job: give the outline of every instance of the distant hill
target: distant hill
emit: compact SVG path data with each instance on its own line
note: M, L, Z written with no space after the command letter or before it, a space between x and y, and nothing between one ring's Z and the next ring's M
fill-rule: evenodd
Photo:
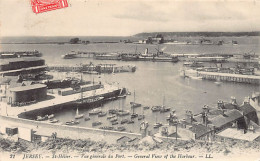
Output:
M150 36L154 37L158 34L160 34L165 37L191 37L189 36L194 37L200 36L207 37L217 37L226 36L230 37L235 36L235 37L246 36L260 36L260 31L256 31L258 32L149 32L139 33L133 36L138 37L146 37Z

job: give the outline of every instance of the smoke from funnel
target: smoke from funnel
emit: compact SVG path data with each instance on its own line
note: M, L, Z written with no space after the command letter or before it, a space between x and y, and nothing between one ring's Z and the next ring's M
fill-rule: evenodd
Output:
M145 51L144 55L148 55L148 48L146 48Z

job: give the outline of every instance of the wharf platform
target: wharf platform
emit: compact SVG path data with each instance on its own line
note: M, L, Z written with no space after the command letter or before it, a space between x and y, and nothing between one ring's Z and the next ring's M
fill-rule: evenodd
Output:
M59 106L65 105L69 105L73 106L75 102L81 99L82 98L88 98L93 97L93 90L89 91L87 91L85 92L79 93L63 96L56 94L47 94L52 97L54 98L50 99L23 106L19 107L12 107L6 103L4 102L0 102L0 105L1 109L0 114L6 116L17 116L23 113L32 111L36 111L41 109L50 108L55 108L55 107L59 108ZM106 84L105 83L104 88L102 88L95 90L95 96L101 96L118 91L119 90L121 90L117 87Z
M45 70L47 67L47 65L41 65L43 66L39 66L24 68L14 70L2 71L0 72L0 76L3 75L3 76L8 75L10 75L18 73L27 73L31 71L38 70Z
M234 82L245 83L256 84L260 84L260 76L252 75L246 75L238 74L226 73L210 72L197 72L197 76L200 77L202 77L202 79L214 80L221 81L225 81Z
M191 77L209 80L220 81L236 82L241 83L258 84L260 84L260 76L256 75L248 75L236 74L230 73L212 72L198 71L191 69L187 69L189 70L183 70L183 76L186 77Z

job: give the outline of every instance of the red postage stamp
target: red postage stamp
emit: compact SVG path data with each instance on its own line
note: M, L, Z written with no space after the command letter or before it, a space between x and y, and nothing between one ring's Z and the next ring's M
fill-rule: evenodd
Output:
M31 0L32 9L34 13L40 13L44 12L58 9L68 7L68 3L67 0Z

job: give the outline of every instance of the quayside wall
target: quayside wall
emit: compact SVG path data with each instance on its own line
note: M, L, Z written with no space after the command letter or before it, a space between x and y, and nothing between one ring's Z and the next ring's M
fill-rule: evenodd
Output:
M5 116L0 116L1 128L12 127L20 127L33 129L34 131L38 131L39 133L44 132L42 133L50 135L55 132L56 132L58 138L62 138L79 139L90 139L94 141L105 141L108 143L115 143L117 142L115 141L121 137L126 136L132 139L137 138L141 139L142 138L141 134L135 133L122 132L106 130L92 128L61 125L57 125L49 123L43 122L24 119Z

